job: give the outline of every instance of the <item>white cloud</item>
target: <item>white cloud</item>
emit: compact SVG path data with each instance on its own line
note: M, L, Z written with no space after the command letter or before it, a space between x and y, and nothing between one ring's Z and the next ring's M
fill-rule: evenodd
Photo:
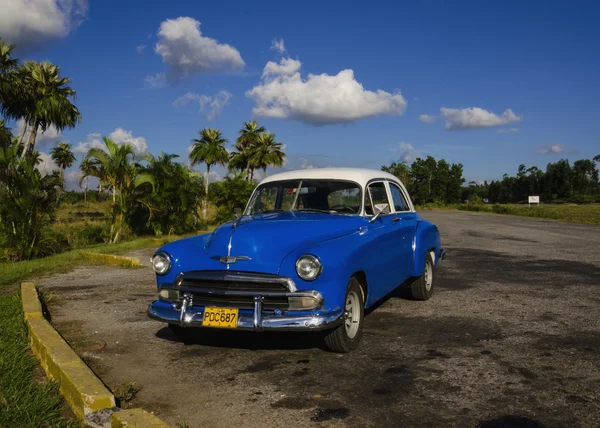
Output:
M406 107L406 101L399 92L393 94L380 90L375 92L367 90L354 78L354 72L349 69L340 71L337 75L319 74L321 75L308 74L305 79L300 75L301 61L284 58L278 64L270 61L265 66L260 83L247 92L246 96L253 98L256 104L253 110L253 114L264 117L291 119L314 125L323 125L350 122L378 115L402 115Z
M426 114L422 114L419 116L419 120L423 123L428 123L426 124L434 123L437 119L437 117L435 116L430 115Z
M276 38L272 40L270 50L273 50L282 55L286 53L286 49L283 38L277 39Z
M128 131L121 128L117 128L107 136L117 144L120 145L126 143L132 146L134 152L139 153L147 151L147 143L145 137L133 137L132 131ZM102 135L98 133L92 133L87 135L87 139L83 142L79 142L73 151L75 153L87 154L90 148L98 148L104 150L106 146L102 140Z
M137 46L136 45L136 50L138 54L143 54L147 46L147 45L142 44Z
M516 116L511 109L506 109L501 116L477 107L473 107L462 109L456 109L443 107L440 109L441 115L445 121L445 130L464 130L486 128L505 125L522 121L522 117Z
M564 152L564 145L555 143L550 143L548 144L543 144L538 147L536 152L541 155L548 154L559 154L563 152Z
M83 142L79 142L73 150L74 153L80 153L86 155L90 148L98 148L103 149L106 147L102 141L102 135L98 133L92 133L87 135L87 139Z
M238 50L227 44L222 44L211 38L202 35L200 29L200 22L190 17L180 17L176 19L167 19L161 23L158 33L159 40L155 47L155 52L163 58L163 62L170 66L167 76L168 80L174 82L181 80L191 75L202 72L225 72L242 69L245 64Z
M62 137L62 133L52 125L47 128L45 132L41 132L41 127L38 127L38 131L36 137L36 145L54 142L58 140ZM20 136L25 122L22 118L17 121L17 133L16 135ZM23 141L27 141L28 136L31 129L29 126L25 135Z
M223 108L227 106L232 96L232 94L226 91L222 90L213 96L201 95L196 93L190 92L187 93L173 102L173 107L184 107L193 102L200 104L200 112L209 120L213 120L219 116Z
M209 183L211 182L215 182L220 181L223 179L222 175L215 171L210 171L209 174Z
M414 147L410 144L405 142L400 142L393 150L400 153L400 162L411 163L418 157L418 154Z
M59 169L58 165L54 162L49 154L41 152L39 152L39 156L41 161L36 167L40 172L42 176L52 174L53 171Z
M132 131L128 131L121 128L116 128L113 132L109 134L109 138L119 145L125 144L126 143L132 146L133 150L138 153L146 152L148 147L145 137L133 137Z
M17 44L20 49L38 48L49 41L66 36L83 22L87 13L87 0L1 0L0 5L0 37L6 41Z
M500 129L496 131L498 134L513 133L517 133L520 131L516 128L512 128L508 129Z
M316 167L312 164L305 158L299 157L300 164L298 169L312 169Z
M147 85L152 88L160 88L166 86L166 73L158 73L154 76L150 75L146 76L144 80Z

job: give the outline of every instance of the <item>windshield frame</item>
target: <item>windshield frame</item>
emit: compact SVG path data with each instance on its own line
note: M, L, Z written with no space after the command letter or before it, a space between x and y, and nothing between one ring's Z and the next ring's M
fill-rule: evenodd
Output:
M300 184L305 181L323 181L347 183L354 185L359 191L359 208L357 213L321 212L323 214L353 216L362 216L364 208L364 190L362 185L354 180L344 179L322 178L308 178L303 177L291 179L271 181L264 183L260 183L254 190L248 201L243 213L244 216L258 215L263 213L250 213L250 209L254 204L260 190L262 188L266 186L275 186L279 183L294 181L298 182ZM319 212L315 211L298 209L291 209L293 210L270 211L273 212ZM297 191L292 207L296 205L299 194Z

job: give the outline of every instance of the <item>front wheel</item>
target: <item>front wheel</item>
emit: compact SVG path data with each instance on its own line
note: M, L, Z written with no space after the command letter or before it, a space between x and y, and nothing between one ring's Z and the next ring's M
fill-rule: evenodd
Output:
M425 263L424 270L424 274L419 277L414 279L410 286L411 292L413 299L418 300L427 300L431 297L433 293L434 277L434 264L433 259L431 253L428 253Z
M328 349L334 352L345 353L349 352L357 348L361 340L364 321L364 302L363 293L360 285L356 278L351 278L348 285L344 302L344 307L343 324L328 332L324 339L325 344Z

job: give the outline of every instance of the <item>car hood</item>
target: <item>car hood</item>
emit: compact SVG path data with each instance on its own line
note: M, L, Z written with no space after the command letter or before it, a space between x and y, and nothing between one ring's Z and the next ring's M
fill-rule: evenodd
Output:
M211 269L224 269L226 265L218 260L227 255L243 258L230 264L228 268L233 270L259 272L277 274L283 258L295 249L342 236L355 232L364 221L362 217L300 212L284 212L241 217L234 229L231 222L225 223L215 230L206 243L205 247L206 255L210 261L206 260L201 265L209 264ZM201 269L208 269L204 265Z

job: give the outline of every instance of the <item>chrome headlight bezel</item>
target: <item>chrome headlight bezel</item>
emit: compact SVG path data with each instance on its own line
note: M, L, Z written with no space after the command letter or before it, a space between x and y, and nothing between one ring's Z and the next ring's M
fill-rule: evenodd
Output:
M153 269L157 275L165 275L170 271L172 264L171 256L167 253L161 251L154 254L151 261L152 261L152 265ZM167 268L161 269L157 269L156 264L156 260L159 258L163 259L166 263Z
M296 262L296 272L298 276L302 279L306 281L313 281L317 279L320 275L322 273L323 267L319 258L311 254L305 254L298 258ZM306 263L309 263L313 265L313 273L309 275L305 275L305 270L301 270L301 266Z

